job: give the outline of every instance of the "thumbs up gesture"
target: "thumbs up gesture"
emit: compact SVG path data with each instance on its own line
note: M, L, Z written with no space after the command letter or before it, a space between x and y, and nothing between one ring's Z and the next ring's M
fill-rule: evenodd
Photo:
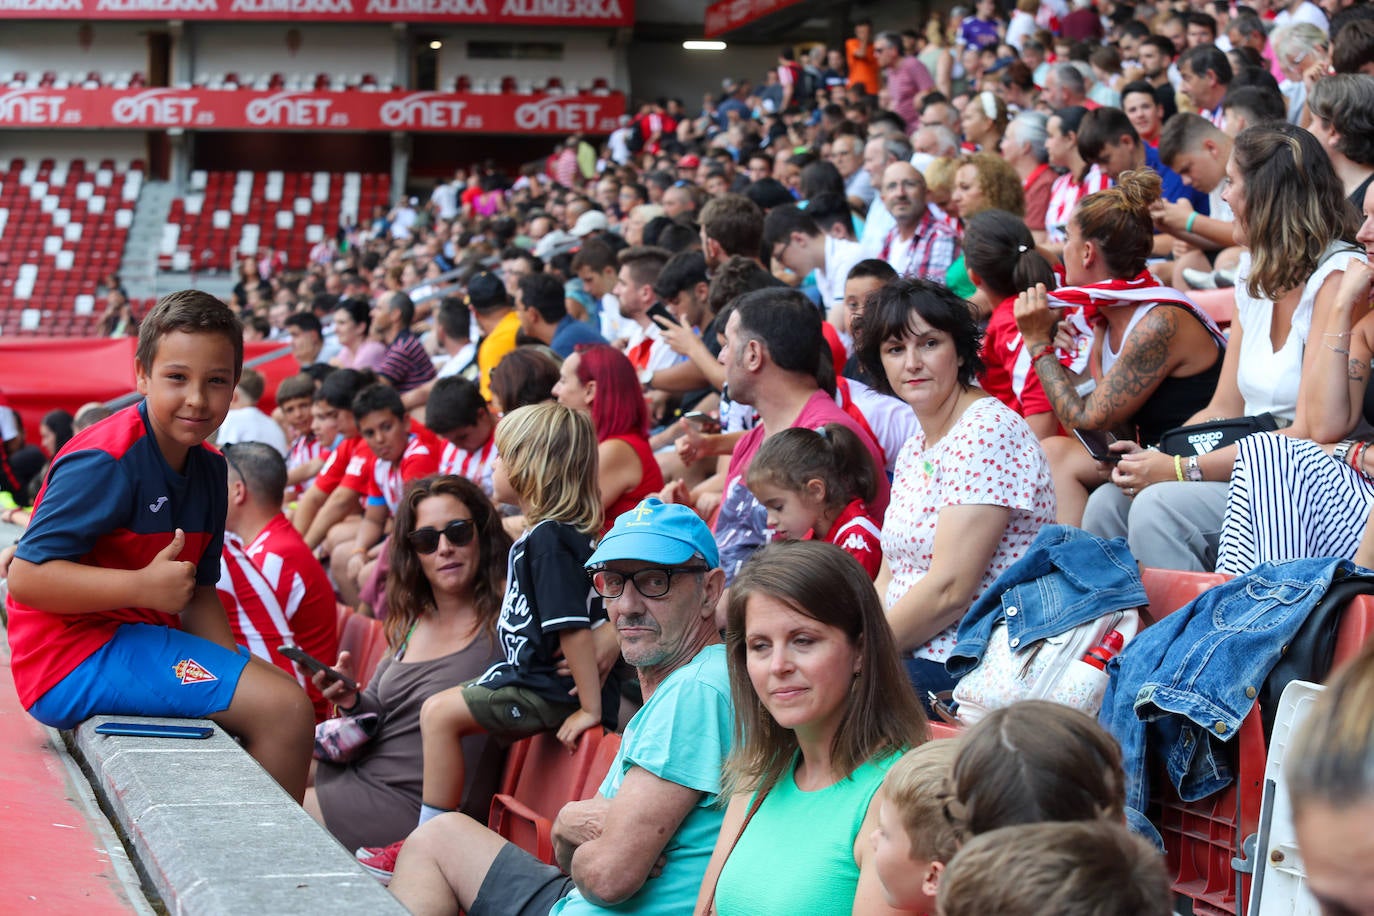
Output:
M185 532L178 528L169 544L158 553L142 571L142 582L144 590L142 605L170 614L180 614L189 604L195 589L195 564L177 559L185 545Z

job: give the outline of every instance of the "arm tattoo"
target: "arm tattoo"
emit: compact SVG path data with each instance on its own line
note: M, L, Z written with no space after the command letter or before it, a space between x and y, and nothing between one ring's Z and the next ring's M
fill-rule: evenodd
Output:
M1045 392L1057 416L1068 427L1102 428L1121 425L1132 418L1121 414L1135 407L1135 402L1155 389L1167 374L1170 367L1170 343L1178 329L1173 307L1154 308L1131 332L1129 360L1124 341L1122 356L1087 399L1080 397L1064 369L1056 362L1037 360L1035 366Z
M1365 380L1365 361L1352 358L1348 361L1347 376L1350 381L1361 382Z

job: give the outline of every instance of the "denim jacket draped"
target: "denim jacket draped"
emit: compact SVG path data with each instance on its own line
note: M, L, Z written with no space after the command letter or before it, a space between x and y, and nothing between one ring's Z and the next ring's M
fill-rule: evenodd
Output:
M1012 649L1029 645L1041 639L1057 636L1079 625L1120 610L1139 607L1147 603L1136 562L1122 538L1104 540L1081 529L1062 525L1044 525L1024 556L1000 575L963 617L957 632L956 645L945 665L950 673L958 678L979 666L996 623L1004 621Z
M1356 569L1349 561L1327 558L1262 564L1249 573L1213 587L1192 602L1141 631L1107 667L1111 678L1098 719L1122 746L1126 779L1127 820L1133 829L1162 846L1160 837L1145 817L1150 789L1149 761L1153 755L1164 761L1167 774L1183 801L1196 801L1224 788L1234 779L1224 751L1255 703L1266 678L1311 611L1321 602L1334 577Z

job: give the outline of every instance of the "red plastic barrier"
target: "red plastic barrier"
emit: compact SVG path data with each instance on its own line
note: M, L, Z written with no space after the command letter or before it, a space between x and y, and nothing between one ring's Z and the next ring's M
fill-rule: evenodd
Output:
M40 441L39 426L43 415L54 409L63 409L75 414L80 407L91 401L107 402L136 391L134 364L136 340L129 338L0 338L0 394L20 416L27 441L36 444ZM284 342L253 342L245 345L245 364L268 354L279 352L278 356L254 367L266 377L265 395L259 406L269 413L275 406L273 394L281 380L299 371Z

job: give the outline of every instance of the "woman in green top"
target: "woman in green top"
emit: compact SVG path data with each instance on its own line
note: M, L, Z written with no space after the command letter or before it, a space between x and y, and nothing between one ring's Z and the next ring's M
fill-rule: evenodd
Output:
M869 836L879 813L875 795L887 770L906 749L927 740L927 722L900 663L893 635L866 573L852 557L833 545L815 541L792 541L770 544L743 567L731 587L726 634L735 717L735 738L726 773L732 796L698 901L697 913L704 914L889 913L873 864Z

